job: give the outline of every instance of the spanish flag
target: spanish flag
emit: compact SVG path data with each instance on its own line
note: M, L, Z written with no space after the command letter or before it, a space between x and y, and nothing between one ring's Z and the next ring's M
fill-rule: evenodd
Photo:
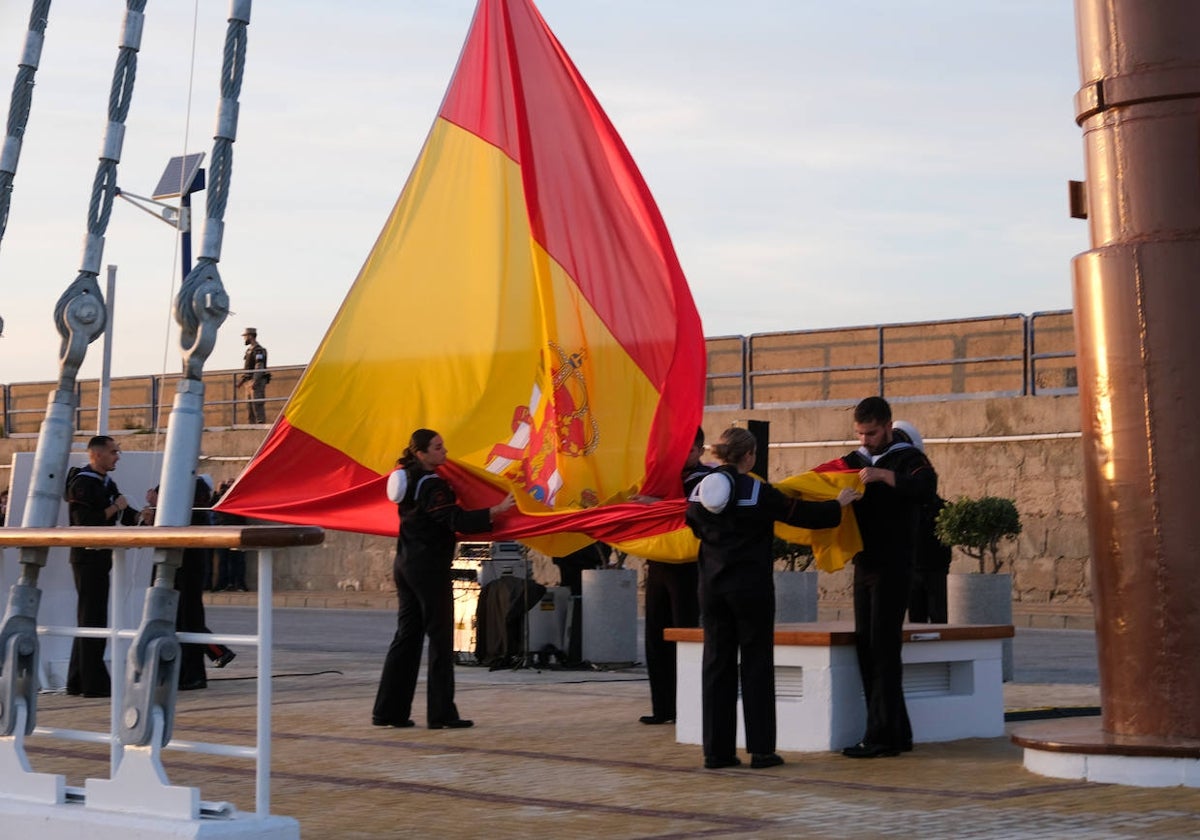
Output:
M703 412L705 348L701 323L660 213L627 150L587 85L530 0L480 0L455 73L419 158L371 253L281 416L219 509L253 517L376 534L397 533L397 508L385 497L385 481L414 429L425 427L442 433L452 460L441 470L468 508L493 504L513 489L520 511L505 515L493 538L522 540L552 554L565 553L592 539L638 538L677 529L683 519L679 473ZM653 505L622 503L636 492L671 500ZM535 540L559 532L576 532L567 539Z

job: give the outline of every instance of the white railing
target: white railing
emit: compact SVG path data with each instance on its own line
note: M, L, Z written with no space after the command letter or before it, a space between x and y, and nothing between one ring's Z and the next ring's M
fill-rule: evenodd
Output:
M102 811L118 810L171 818L229 818L236 810L230 803L200 801L197 789L146 786L145 774L128 776L134 784L123 784L120 770L129 750L146 750L122 745L120 738L126 683L126 656L138 630L125 625L121 596L126 590L128 548L235 548L255 550L258 558L257 620L255 634L177 633L180 642L254 645L257 649L256 745L170 740L163 749L255 760L255 816L265 818L270 814L272 663L272 594L273 548L320 543L325 536L320 528L297 526L200 527L125 529L109 528L0 529L0 548L31 546L81 546L113 549L113 565L109 610L111 628L38 625L38 635L106 639L110 640L112 688L109 732L35 726L32 736L110 745L110 779L89 781L86 789L66 787L63 783L29 786L33 774L24 755L23 726L13 735L0 738L0 798L28 799L30 790L52 791L53 805L89 805L89 799L103 801Z

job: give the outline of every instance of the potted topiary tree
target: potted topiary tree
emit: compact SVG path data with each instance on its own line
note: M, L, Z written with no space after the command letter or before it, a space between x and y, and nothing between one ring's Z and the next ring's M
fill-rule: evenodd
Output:
M1000 543L1015 538L1021 531L1020 516L1012 499L992 496L974 498L961 497L947 504L937 516L935 532L941 543L958 549L978 562L978 573L948 575L947 583L948 622L952 624L1012 624L1012 575L1001 571L1004 561L1000 554ZM1011 682L1013 669L1011 640L1005 640L1003 647L1003 680Z
M818 573L810 568L814 559L811 546L792 543L776 536L773 545L776 622L813 622L817 620L818 589Z
M1012 499L992 496L985 496L977 499L962 497L945 505L937 517L935 532L942 544L958 548L979 562L979 573L999 574L1004 561L998 553L1001 541L1014 539L1022 530L1018 511Z

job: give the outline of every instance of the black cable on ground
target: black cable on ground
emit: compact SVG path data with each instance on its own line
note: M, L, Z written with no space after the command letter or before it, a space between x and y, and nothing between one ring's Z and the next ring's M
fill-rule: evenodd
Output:
M1080 706L1078 707L1051 707L1028 709L1019 709L1006 712L1004 718L1006 722L1014 722L1074 717L1097 716L1101 714L1100 706Z

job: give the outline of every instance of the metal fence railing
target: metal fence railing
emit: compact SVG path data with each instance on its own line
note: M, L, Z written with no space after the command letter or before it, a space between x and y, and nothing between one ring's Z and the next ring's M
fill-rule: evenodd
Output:
M1077 392L1073 315L1070 310L973 318L707 338L708 368L706 407L743 409L849 403L876 393L897 400L1060 394Z
M109 387L108 429L110 434L158 432L166 429L180 374L112 377ZM55 386L53 381L0 385L1 428L4 436L36 435L45 417L47 396ZM244 371L238 370L207 371L203 376L205 387L204 425L208 428L223 428L247 424L249 416L244 392L238 383ZM267 423L273 423L304 371L305 366L271 367L271 381L266 387L265 407ZM99 412L100 380L91 379L78 381L75 427L81 434L94 434L98 426Z
M1077 392L1073 314L1070 310L958 319L706 338L707 366L706 407L744 409L850 403L872 393L898 400L1063 394ZM110 385L109 429L111 433L165 430L179 374L113 378ZM44 418L47 395L55 383L37 382L0 385L0 432L5 436L36 435ZM205 427L218 428L245 424L247 417L245 398L237 384L242 370L222 370L203 374L206 388ZM273 367L266 398L267 422L273 422L305 370L305 366ZM99 380L79 381L76 430L96 430L98 420Z

